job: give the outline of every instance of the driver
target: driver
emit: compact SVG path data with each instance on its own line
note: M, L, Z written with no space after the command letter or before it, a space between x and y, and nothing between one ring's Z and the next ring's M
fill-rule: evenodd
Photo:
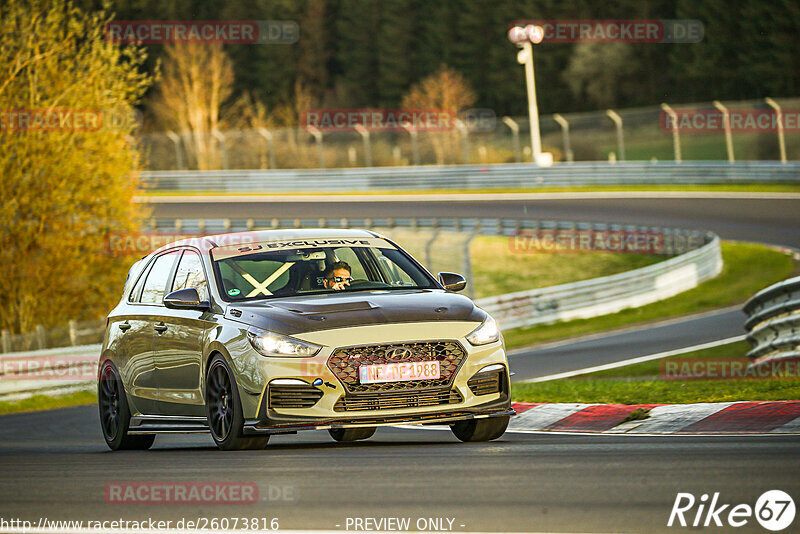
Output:
M353 279L351 277L351 267L347 262L341 261L337 261L331 265L325 270L323 284L326 289L343 290L347 287L349 287Z

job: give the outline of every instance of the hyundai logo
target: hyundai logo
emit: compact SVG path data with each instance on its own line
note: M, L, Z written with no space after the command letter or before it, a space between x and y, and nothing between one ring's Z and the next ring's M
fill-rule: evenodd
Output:
M405 347L391 347L385 351L384 355L386 359L393 361L401 361L406 359L412 356L413 354L411 350Z

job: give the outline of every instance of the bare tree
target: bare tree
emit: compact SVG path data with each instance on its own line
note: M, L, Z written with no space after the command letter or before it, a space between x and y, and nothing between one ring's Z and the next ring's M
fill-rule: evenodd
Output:
M162 77L151 107L153 113L162 126L168 129L177 130L187 138L187 151L199 170L220 168L220 155L218 142L214 135L220 124L220 106L231 95L234 77L231 61L223 50L221 43L203 43L199 44L172 44L166 46Z
M464 77L458 72L443 65L437 72L425 78L413 86L403 99L403 108L411 109L436 110L443 113L451 114L450 126L454 125L455 116L459 110L472 106L476 100L475 94ZM436 153L437 163L444 164L446 156L451 156L453 160L458 149L459 135L454 128L444 131L431 133L429 137Z

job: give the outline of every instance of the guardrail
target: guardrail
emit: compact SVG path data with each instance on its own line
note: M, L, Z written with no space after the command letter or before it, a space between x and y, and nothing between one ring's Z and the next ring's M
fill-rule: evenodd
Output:
M37 394L64 393L90 388L96 379L101 344L94 344L72 347L67 347L0 354L0 399L7 400L27 397Z
M747 339L753 347L748 356L755 364L759 364L787 359L800 358L800 277L795 277L765 288L752 297L744 306L744 310L748 317L744 327L748 332Z
M146 189L160 191L281 192L314 192L373 191L405 189L414 190L528 188L568 186L644 184L715 184L765 182L774 183L800 183L800 162L726 162L702 161L698 162L619 162L614 164L601 162L559 163L546 167L523 163L507 164L346 168L303 170L151 171L141 173L141 181Z
M530 232L589 231L598 233L637 232L658 237L661 252L672 257L661 262L619 274L561 285L478 299L475 303L493 315L502 328L512 328L612 313L628 307L636 307L675 295L717 275L723 266L719 238L713 233L684 229L576 222L503 219L443 218L351 219L221 219L201 220L151 219L151 229L160 232L179 232L183 235L195 232L205 235L217 233L276 228L320 228L351 227L370 228L378 231L402 228L414 230L432 230L435 238L443 232L456 232L468 235L462 245L467 252L470 243L476 235L523 236ZM88 387L92 381L77 381L74 376L61 380L72 368L79 368L94 376L101 345L88 345L80 347L0 354L0 397L5 399L53 391L65 391ZM462 269L469 278L471 270L470 256L465 253ZM27 369L32 377L26 380L21 370Z

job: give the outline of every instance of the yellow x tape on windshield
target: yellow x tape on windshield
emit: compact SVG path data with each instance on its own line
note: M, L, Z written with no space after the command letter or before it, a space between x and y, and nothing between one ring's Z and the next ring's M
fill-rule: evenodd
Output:
M295 263L285 263L268 277L264 282L260 283L248 273L241 273L242 277L255 287L250 293L246 295L247 298L255 296L262 292L265 296L269 296L273 294L266 287L273 282L291 267Z

